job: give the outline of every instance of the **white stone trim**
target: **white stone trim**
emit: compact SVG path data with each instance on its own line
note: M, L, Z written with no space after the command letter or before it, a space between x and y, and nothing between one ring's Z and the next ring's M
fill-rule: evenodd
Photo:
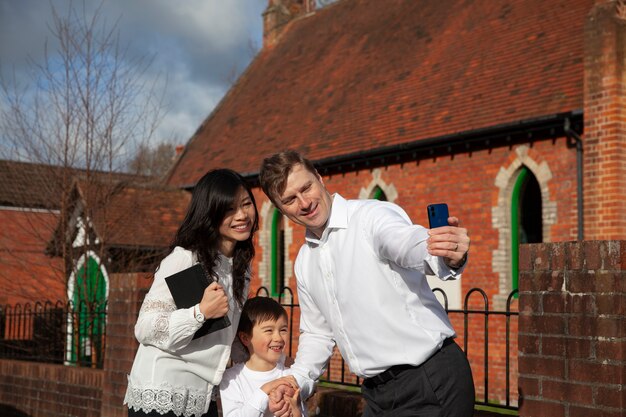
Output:
M361 189L359 193L359 199L370 199L373 191L376 186L380 187L385 194L387 201L391 202L395 202L398 197L398 192L393 184L387 184L382 178L382 171L379 167L371 171L372 176L372 180L367 187Z
M259 278L262 286L271 291L271 231L273 215L275 207L270 201L265 201L262 206L260 212L261 220L259 234L259 244L262 249L262 255L259 264ZM284 229L284 251L285 255L284 272L284 285L294 290L291 286L293 274L293 262L289 254L289 249L293 241L293 229L291 223L283 215Z
M89 258L93 258L97 263L105 281L106 288L105 289L105 299L107 302L109 298L110 282L106 268L96 253L91 250L88 250L77 259L76 264L69 278L67 290L68 300L72 303L76 282L76 274L88 260ZM68 316L67 321L66 352L66 364L70 363L72 354L73 332L73 319ZM79 306L74 305L74 309ZM106 305L108 311L108 302ZM91 348L88 345L88 350Z
M543 242L551 242L550 226L556 223L556 201L550 201L550 196L548 184L552 177L551 170L546 162L538 163L528 154L529 148L526 144L515 148L516 158L508 167L501 167L495 179L495 185L499 190L497 205L492 208L492 227L498 231L498 246L492 255L492 270L498 274L499 290L494 299L495 309L504 309L506 300L512 289L511 280L511 250L510 245L511 223L511 200L514 186L519 174L522 165L526 166L534 175L539 185L542 199L542 226Z

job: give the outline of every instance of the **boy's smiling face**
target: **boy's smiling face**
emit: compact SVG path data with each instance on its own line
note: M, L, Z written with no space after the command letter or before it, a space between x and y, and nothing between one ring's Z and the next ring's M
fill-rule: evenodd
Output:
M246 365L251 369L257 371L268 371L274 369L280 359L286 345L288 336L288 323L286 317L282 316L275 320L269 320L263 321L254 325L251 336L241 333L240 337L244 345L247 347L250 354L250 358Z

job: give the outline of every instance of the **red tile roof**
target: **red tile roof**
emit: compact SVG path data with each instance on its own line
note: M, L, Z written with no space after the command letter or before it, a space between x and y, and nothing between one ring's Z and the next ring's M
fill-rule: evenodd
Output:
M169 246L185 215L191 196L189 192L180 189L158 186L119 183L118 186L106 186L99 184L79 182L82 197L89 208L89 217L99 238L109 247L136 248L163 248Z
M58 209L60 205L64 181L62 176L67 175L68 189L76 178L85 178L87 174L85 170L69 168L64 170L64 167L35 163L5 160L0 160L0 206L34 208ZM141 183L155 181L151 177L122 173L112 173L93 171L89 174L96 178L105 178L112 181L123 181Z
M191 139L168 180L171 185L191 186L211 167L229 167L244 173L257 173L263 157L288 147L298 149L314 160L497 125L583 108L583 25L594 0L463 1L459 0L422 1L402 0L343 0L289 24L276 46L262 50L247 70Z

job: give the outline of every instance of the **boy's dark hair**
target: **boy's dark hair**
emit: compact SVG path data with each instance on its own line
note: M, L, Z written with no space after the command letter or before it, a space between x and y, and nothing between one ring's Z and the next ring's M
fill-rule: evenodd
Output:
M238 332L243 332L248 335L252 334L253 327L257 324L269 320L277 320L281 317L288 318L286 310L277 302L273 298L262 296L259 296L248 299L245 303L242 312L238 328Z
M264 159L261 166L259 177L260 184L264 192L277 208L277 200L284 191L286 184L287 178L294 165L301 164L307 170L317 176L318 173L311 161L305 158L299 153L293 150L286 150Z

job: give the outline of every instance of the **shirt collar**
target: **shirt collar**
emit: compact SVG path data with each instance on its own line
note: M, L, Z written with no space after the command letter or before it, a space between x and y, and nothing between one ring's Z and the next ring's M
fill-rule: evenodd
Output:
M325 241L328 235L332 229L346 229L348 225L348 205L346 200L342 196L335 192L332 197L332 202L330 214L326 227L322 235L319 239L312 233L308 230L306 231L305 238L306 241L312 243L318 243L321 241Z

